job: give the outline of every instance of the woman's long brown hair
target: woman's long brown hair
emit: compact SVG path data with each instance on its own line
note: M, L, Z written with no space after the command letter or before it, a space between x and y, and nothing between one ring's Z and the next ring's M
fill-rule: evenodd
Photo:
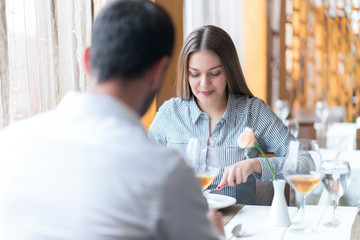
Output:
M179 98L188 100L192 94L188 81L188 67L189 59L192 53L200 51L210 51L214 53L219 57L227 79L227 90L233 93L246 95L250 97L254 97L247 85L243 74L236 50L235 46L229 35L221 28L211 25L207 25L194 30L194 31L189 34L185 41L181 51L178 63L178 74L176 86L177 91L177 95Z

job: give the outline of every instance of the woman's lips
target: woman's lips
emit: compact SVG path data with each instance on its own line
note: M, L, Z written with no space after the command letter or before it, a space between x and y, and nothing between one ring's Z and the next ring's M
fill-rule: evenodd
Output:
M211 95L214 91L213 90L211 91L200 91L201 94L205 96L207 96Z

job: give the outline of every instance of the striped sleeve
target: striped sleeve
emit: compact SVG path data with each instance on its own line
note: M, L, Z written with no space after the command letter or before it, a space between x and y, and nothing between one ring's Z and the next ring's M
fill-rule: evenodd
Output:
M250 119L252 127L257 134L257 138L260 146L265 152L270 152L274 153L276 157L268 158L269 162L275 173L278 178L283 178L282 169L288 147L290 141L295 139L291 134L287 127L283 123L276 115L269 106L265 104L262 100L255 98L250 102ZM273 180L272 175L267 165L265 158L258 158L262 169L261 181L269 181Z

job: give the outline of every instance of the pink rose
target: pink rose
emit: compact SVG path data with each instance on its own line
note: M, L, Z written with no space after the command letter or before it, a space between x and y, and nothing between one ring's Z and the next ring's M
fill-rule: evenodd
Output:
M243 131L239 137L237 141L238 146L243 149L248 148L253 148L255 145L257 140L254 133L252 129L248 127L245 127Z
M256 137L252 129L248 127L245 127L243 131L237 140L237 142L238 146L242 149L247 149L243 152L245 153L245 157L248 158L247 154L247 150L255 147L262 155L265 159L270 171L272 175L274 180L277 180L277 177L268 160L264 152L261 148L257 141Z

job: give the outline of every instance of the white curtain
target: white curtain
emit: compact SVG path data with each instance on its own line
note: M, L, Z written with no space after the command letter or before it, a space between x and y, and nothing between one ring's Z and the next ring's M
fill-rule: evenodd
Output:
M82 52L90 43L90 34L92 19L92 1L76 0L0 0L0 86L1 90L0 109L0 129L17 120L25 118L53 108L69 90L81 90L85 88L86 80L82 64Z
M184 0L184 35L185 37L193 30L198 27L209 24L221 27L223 29L230 35L236 47L239 58L242 65L244 62L244 53L243 48L244 48L243 25L243 9L242 4L243 0L227 0L223 1L215 0Z
M7 125L9 121L9 117L7 113L8 111L8 92L7 92L9 80L8 57L8 50L7 31L6 14L5 16L6 10L6 4L4 1L0 1L0 92L1 96L0 101L0 129L3 125Z
M107 3L112 1L114 0L95 0L93 1L94 5L94 15L96 16L100 9Z

